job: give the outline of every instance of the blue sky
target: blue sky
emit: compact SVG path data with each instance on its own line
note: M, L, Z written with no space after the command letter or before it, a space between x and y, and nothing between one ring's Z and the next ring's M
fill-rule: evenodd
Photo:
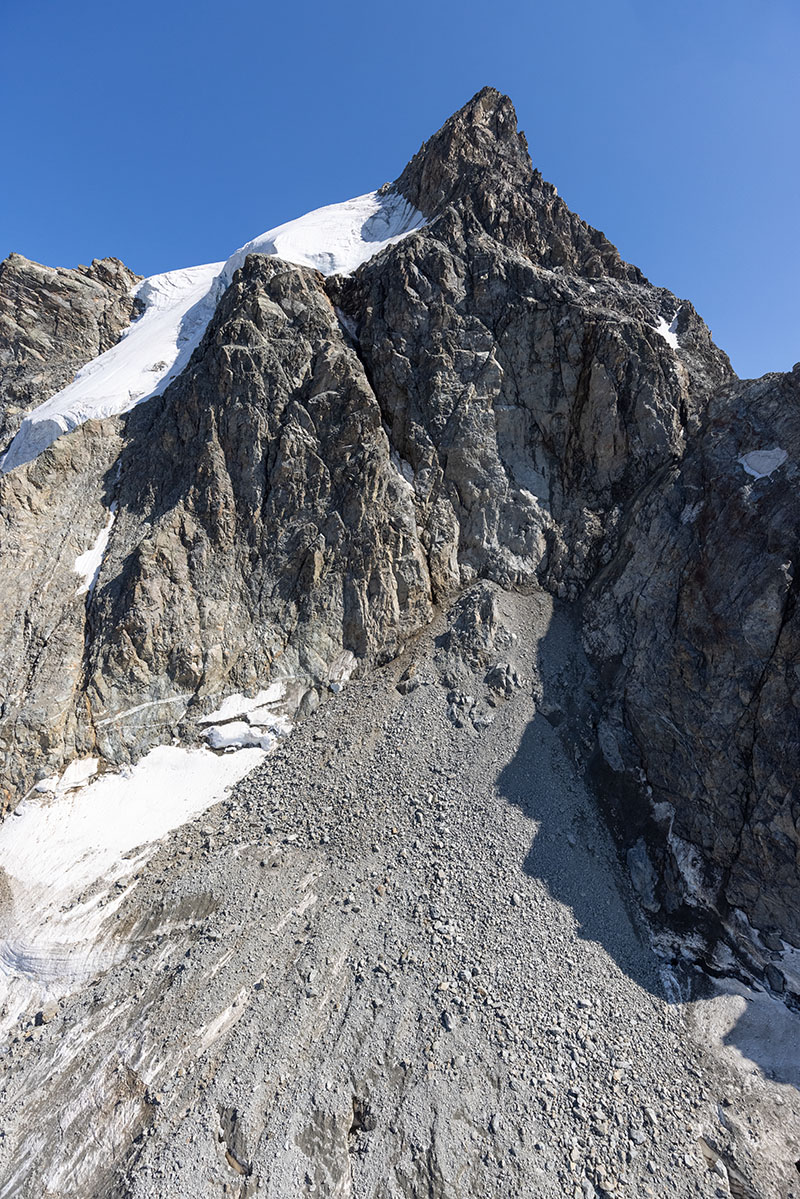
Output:
M798 118L800 114L800 7L795 0L560 0L497 0L493 5L463 0L271 4L245 0L141 0L133 6L86 0L5 0L0 6L0 117L5 171L0 190L0 258L13 249L46 264L67 266L114 254L143 274L220 259L254 235L312 208L371 190L396 176L421 142L485 83L511 95L535 163L579 215L601 229L651 280L693 301L743 377L791 367L800 357Z

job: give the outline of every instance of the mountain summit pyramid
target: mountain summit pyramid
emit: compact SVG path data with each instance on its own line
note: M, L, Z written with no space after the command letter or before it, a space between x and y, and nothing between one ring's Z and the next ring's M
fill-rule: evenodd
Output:
M787 1019L800 998L800 737L800 617L797 610L800 371L741 382L690 302L652 284L563 202L533 166L510 99L486 87L425 143L392 185L267 231L222 262L141 280L115 259L53 271L14 254L0 266L0 745L4 812L0 858L8 883L4 1024L10 1040L0 1196L409 1196L790 1194L800 1108L765 1085L723 1126L709 1095L732 1085L728 1059L707 1063L706 1095L690 1077L692 1054L675 1012L707 970ZM101 812L128 812L130 831L97 832ZM787 1140L740 1132L753 1112ZM655 1036L675 1071L661 1074ZM644 944L645 919L662 957Z

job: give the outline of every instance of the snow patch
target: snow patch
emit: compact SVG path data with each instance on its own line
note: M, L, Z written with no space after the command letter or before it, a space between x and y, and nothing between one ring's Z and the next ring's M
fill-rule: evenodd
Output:
M425 225L424 216L398 193L391 191L385 194L372 192L341 203L323 207L262 234L244 245L229 258L223 270L223 277L228 283L250 252L279 257L291 263L316 269L325 275L351 273L382 250Z
M788 460L788 453L779 446L771 450L757 450L749 452L738 459L738 463L742 466L746 473L756 479L760 479L768 477Z
M669 323L664 317L659 316L658 323L655 328L657 333L664 338L673 350L677 351L679 347L677 332L677 325L680 308Z
M0 1029L6 1028L34 1004L64 996L84 979L94 976L124 954L124 944L114 936L112 919L135 875L150 857L160 839L222 798L224 792L264 759L264 750L255 747L224 757L207 750L163 746L154 749L136 765L118 774L107 773L87 782L98 766L95 758L72 763L58 780L46 780L48 794L39 783L39 793L26 799L0 828L0 877L3 881L3 926L0 941Z
M92 547L76 559L73 569L75 573L83 578L83 583L75 592L76 597L86 594L92 595L99 574L114 522L116 511L116 503L112 503L109 512L107 523L98 535Z
M68 385L29 413L0 461L0 474L31 461L58 438L88 420L118 415L164 391L167 385L183 371L204 333L222 295L249 253L278 256L291 263L315 269L326 275L351 272L381 251L425 224L424 216L395 191L369 193L341 203L327 206L265 232L238 249L227 261L153 275L138 285L134 293L146 305L143 314L133 322L116 345L83 367Z

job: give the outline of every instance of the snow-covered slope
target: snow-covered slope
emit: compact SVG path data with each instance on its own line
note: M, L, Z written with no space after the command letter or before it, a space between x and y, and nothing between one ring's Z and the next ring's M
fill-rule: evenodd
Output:
M227 284L248 254L255 253L277 256L287 261L315 269L326 275L351 273L379 252L424 224L423 216L398 193L394 192L384 195L374 192L334 205L323 207L300 218L281 225L252 240L235 252L225 265L223 274Z
M61 997L116 959L126 948L114 927L114 915L139 871L165 835L209 807L265 757L264 751L255 747L224 755L207 750L162 745L122 773L107 773L92 779L98 760L84 759L71 764L60 779L45 780L0 828L0 874L4 880L3 925L0 940L0 1030L8 1028L28 1006Z
M339 204L327 206L268 231L241 247L226 261L155 275L139 284L136 293L146 306L143 315L133 323L115 346L83 367L72 382L29 413L0 461L0 472L5 473L33 459L60 436L90 419L118 415L161 392L183 370L200 341L221 296L250 252L276 256L327 275L350 273L381 250L425 224L422 215L396 192L373 192Z

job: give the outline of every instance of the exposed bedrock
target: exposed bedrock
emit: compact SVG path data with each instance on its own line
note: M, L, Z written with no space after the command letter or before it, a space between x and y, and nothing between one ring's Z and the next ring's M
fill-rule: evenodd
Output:
M139 310L131 289L140 279L117 259L109 257L75 269L46 267L13 253L0 264L0 449L7 447L26 413L70 382L79 368L113 346Z
M637 500L612 563L591 584L586 607L585 642L603 668L604 686L599 763L609 794L627 795L620 783L642 771L649 802L642 807L638 821L624 799L615 806L632 845L637 831L651 842L659 877L657 900L670 912L681 912L690 927L709 907L721 916L735 938L746 933L740 913L769 937L759 948L773 949L776 932L800 944L799 848L800 844L800 621L797 608L797 564L800 541L797 489L800 478L800 371L725 386L713 398L682 462L666 470Z

